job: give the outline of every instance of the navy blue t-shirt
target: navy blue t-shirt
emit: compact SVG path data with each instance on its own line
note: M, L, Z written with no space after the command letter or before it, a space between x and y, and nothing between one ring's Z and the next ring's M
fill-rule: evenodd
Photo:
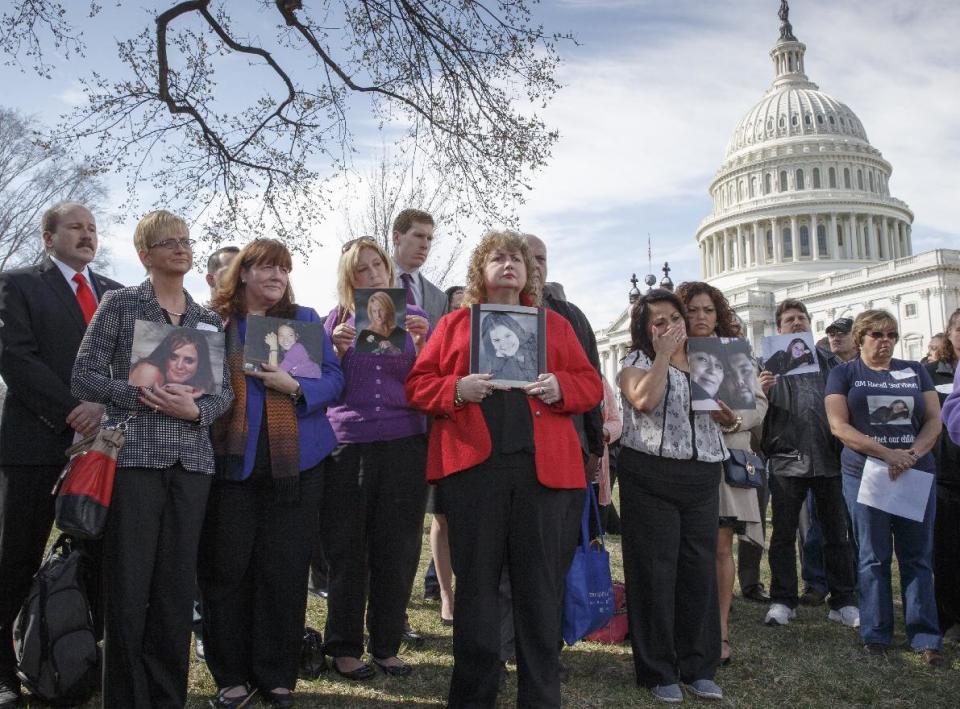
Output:
M846 396L850 423L857 430L889 448L910 449L923 425L925 414L924 392L934 390L933 382L928 372L918 362L892 359L889 370L877 371L869 369L859 357L832 369L825 390L825 395L838 394ZM844 473L860 476L866 459L865 455L844 446L841 456L841 468ZM935 473L935 459L931 452L919 458L913 468Z

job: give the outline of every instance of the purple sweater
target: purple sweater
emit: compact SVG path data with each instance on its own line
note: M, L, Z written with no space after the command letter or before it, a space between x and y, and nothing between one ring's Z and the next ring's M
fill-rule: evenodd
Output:
M954 386L952 392L943 404L941 418L948 435L955 444L960 445L960 367L957 367L954 379Z
M404 390L404 382L417 357L412 337L407 333L404 353L397 355L381 355L357 352L351 346L340 361L345 381L342 397L327 409L327 417L340 443L356 443L392 440L418 434L425 434L425 417L409 407ZM330 338L336 324L339 308L335 307L326 318L324 327ZM407 313L427 318L426 312L415 306L407 305ZM345 322L353 327L355 319L351 314Z

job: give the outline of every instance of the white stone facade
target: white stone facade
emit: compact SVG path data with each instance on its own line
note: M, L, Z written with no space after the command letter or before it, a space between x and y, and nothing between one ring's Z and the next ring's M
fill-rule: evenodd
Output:
M696 232L702 279L721 289L745 324L751 341L775 332L775 304L788 297L802 299L809 309L816 339L835 318L854 315L870 307L890 309L898 319L902 336L895 355L919 360L932 334L942 331L950 313L960 305L960 251L942 249L913 256L911 228L914 216L907 204L889 194L891 166L869 142L859 118L845 105L822 92L804 73L805 45L793 38L790 27L770 52L775 74L773 85L738 123L728 144L723 162L708 189L713 199L713 212L701 222ZM629 348L629 317L626 309L619 318L596 334L605 375L613 383L619 360Z

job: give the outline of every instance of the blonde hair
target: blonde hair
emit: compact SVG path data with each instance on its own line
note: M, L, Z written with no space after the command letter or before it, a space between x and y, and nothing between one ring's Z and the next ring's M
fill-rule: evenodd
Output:
M183 234L189 237L189 227L183 219L166 210L156 210L147 214L141 218L135 229L134 236L134 246L138 253L148 251L151 244L169 237L179 237Z
M370 322L372 323L371 307L376 304L380 305L384 311L384 316L385 324L390 332L397 326L396 317L396 309L393 301L389 295L383 291L377 291L369 296L367 307L367 314Z
M371 239L359 239L347 251L341 254L338 267L337 284L337 289L339 304L344 311L353 312L354 308L354 290L353 279L355 274L361 251L365 249L373 250L382 260L387 271L388 287L392 287L395 280L395 273L393 261L379 244Z
M519 252L523 258L526 270L526 282L521 292L521 301L526 305L537 306L541 305L541 287L537 279L532 277L535 271L535 263L525 236L515 231L509 230L498 231L492 230L485 234L470 256L462 306L486 302L487 296L483 272L490 254L498 249L510 252Z
M872 309L861 312L855 319L852 329L853 338L857 346L861 347L867 332L883 328L890 324L894 329L898 329L898 323L892 314L888 311L880 309Z

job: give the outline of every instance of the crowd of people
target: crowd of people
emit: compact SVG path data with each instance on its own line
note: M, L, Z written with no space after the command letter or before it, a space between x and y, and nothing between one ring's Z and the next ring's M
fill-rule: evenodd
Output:
M807 346L811 323L805 303L789 298L776 307L776 334L795 337L778 360L764 364L752 356L743 327L721 290L700 281L648 292L630 306L630 344L614 387L601 379L596 340L587 318L547 276L547 246L540 238L511 231L489 231L470 254L465 286L441 291L421 273L435 233L430 213L407 208L393 221L391 254L370 236L344 243L338 267L335 304L325 316L293 299L291 253L269 237L216 251L207 262L210 301L201 306L183 288L196 245L184 220L161 209L140 219L132 239L147 279L128 288L89 269L98 247L96 219L85 206L67 201L49 208L40 226L47 255L38 266L0 273L0 372L8 386L0 437L0 709L18 706L21 696L10 632L54 522L52 489L74 440L123 421L125 429L105 535L85 545L100 581L89 589L103 627L102 702L104 707L180 707L186 703L191 629L218 689L211 706L238 709L255 697L277 708L294 705L311 563L320 557L326 570L323 652L344 681L408 677L416 668L400 656L404 640L417 636L405 616L418 566L425 513L433 515L427 594L439 598L441 621L454 629L448 707L494 707L507 660L517 659L517 705L547 709L561 704L560 626L565 580L578 541L586 485L593 485L613 525L611 486L619 480L626 601L636 683L660 702L724 698L715 673L735 658L730 608L737 574L744 597L769 604L767 626L789 625L799 604L829 604L828 619L857 630L868 655L884 655L894 636L891 560L897 554L909 646L929 665L943 665L942 639L960 639L960 393L953 390L960 351L960 309L924 363L894 358L899 324L887 310L868 310L828 326L826 348ZM908 517L869 505L860 488L878 470L892 482L936 477L918 513ZM264 338L270 357L256 367L244 366L244 350L251 315L284 319ZM133 362L138 323L171 331ZM760 580L768 502L772 507L769 593ZM313 323L323 344L309 356L299 339ZM210 334L223 339L223 360L211 356ZM403 318L390 288L407 297ZM690 336L707 344L687 353ZM705 396L713 410L693 408ZM372 291L358 306L357 290ZM745 485L737 465L754 478Z

